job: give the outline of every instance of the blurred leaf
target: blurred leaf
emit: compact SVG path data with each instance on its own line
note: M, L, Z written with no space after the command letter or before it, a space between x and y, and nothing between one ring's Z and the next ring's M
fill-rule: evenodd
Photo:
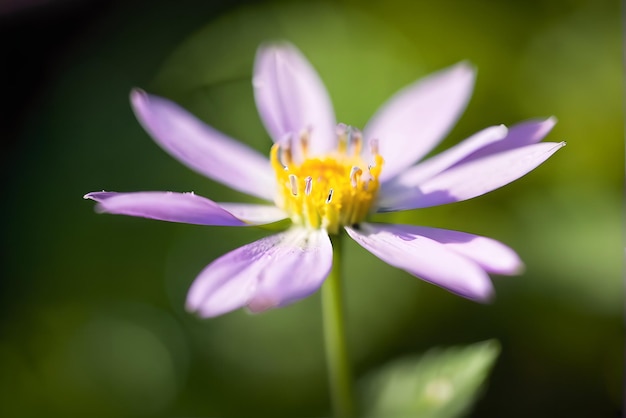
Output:
M464 347L455 347L444 349L434 349L419 357L413 357L397 360L368 376L364 382L362 396L364 417L405 417L438 418L459 416L467 410L475 400L493 365L500 351L499 343L493 339Z

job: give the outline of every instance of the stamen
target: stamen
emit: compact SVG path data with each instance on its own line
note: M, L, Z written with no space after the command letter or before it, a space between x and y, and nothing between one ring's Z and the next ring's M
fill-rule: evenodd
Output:
M370 151L373 156L374 154L374 156L379 154L379 143L378 139L372 139L370 140L369 141Z
M291 192L293 196L297 196L298 195L298 191L297 176L293 174L291 174L289 175L289 179L291 190Z
M309 127L308 128L300 132L300 143L303 157L306 158L308 154L308 148L309 140L312 129L313 128Z
M364 191L368 191L369 185L374 179L374 178L369 171L364 173L363 174L360 179L363 185L363 189Z
M339 123L336 128L336 134L338 138L338 149L339 153L345 153L348 143L348 135L347 137L348 128L345 124L341 123Z
M347 132L347 125L343 123L338 123L336 127L336 134L338 137L345 136Z
M379 178L384 162L379 152L378 141L368 141L369 149L369 160L364 160L362 154L364 143L363 134L357 129L341 124L336 125L337 145L335 149L327 154L316 156L309 155L311 136L310 127L295 134L288 134L272 146L270 160L280 187L275 200L277 205L286 211L295 224L314 229L324 229L330 234L338 234L342 226L357 224L364 220L376 198L379 187ZM315 191L312 185L315 180Z
M355 166L353 166L350 173L350 181L353 188L356 188L358 180L357 176L359 176L362 172L362 171L359 167Z
M351 128L350 135L350 143L352 146L352 151L353 155L357 156L360 155L362 147L362 135L360 131L356 128Z
M289 133L280 143L279 145L281 153L280 157L281 163L285 168L292 164L292 137Z
M326 201L327 204L331 203L333 195L333 189L331 188L330 190L327 198Z

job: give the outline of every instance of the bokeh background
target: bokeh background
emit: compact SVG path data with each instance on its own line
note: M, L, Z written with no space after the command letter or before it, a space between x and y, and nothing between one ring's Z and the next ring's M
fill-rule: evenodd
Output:
M531 174L504 188L468 202L386 216L384 220L456 229L493 237L515 248L528 266L524 274L513 278L494 277L498 297L489 306L466 301L383 264L350 241L346 250L348 330L356 377L361 378L393 359L422 353L433 347L465 345L490 339L499 340L501 353L487 383L468 417L620 417L623 392L623 196L624 168L621 4L617 1L576 0L505 2L492 0L388 1L151 1L49 0L0 3L2 166L2 277L0 284L0 415L14 417L325 416L329 414L318 295L286 308L255 316L239 311L211 320L200 320L184 312L184 295L197 272L221 254L266 235L268 231L182 225L125 217L96 215L82 194L102 189L119 191L158 190L191 191L221 201L251 201L188 170L158 148L136 122L127 101L130 88L138 86L176 101L217 128L265 153L271 145L254 108L250 79L255 47L267 40L286 39L296 44L317 68L330 91L339 120L361 128L381 103L399 88L424 75L465 59L478 67L477 86L466 113L439 149L445 149L486 126L554 115L560 121L547 139L569 144Z

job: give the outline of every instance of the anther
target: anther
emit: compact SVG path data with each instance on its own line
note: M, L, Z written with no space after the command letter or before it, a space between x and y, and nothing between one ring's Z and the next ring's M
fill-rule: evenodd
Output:
M336 135L339 137L346 135L347 127L347 125L343 123L338 123L336 127Z
M336 234L342 226L357 224L364 219L376 198L379 186L378 179L384 163L383 157L379 153L378 140L365 142L362 131L343 124L338 124L335 131L337 135L337 144L334 150L325 155L317 156L305 155L310 151L312 138L310 128L283 135L271 148L270 161L280 188L276 203L287 212L294 223L313 228L325 229L331 234ZM367 157L361 154L366 151Z
M293 196L297 196L298 192L297 176L293 174L291 174L289 175L289 179L291 190L291 194L292 192Z
M330 190L327 198L326 201L327 204L331 203L333 195L333 189L331 188Z
M359 167L355 166L353 166L350 173L350 181L353 188L356 188L358 181L358 177L362 172L362 171Z

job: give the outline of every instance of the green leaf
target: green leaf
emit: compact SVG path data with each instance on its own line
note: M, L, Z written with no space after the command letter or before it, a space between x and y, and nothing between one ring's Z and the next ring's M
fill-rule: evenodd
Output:
M458 417L468 410L479 394L500 351L499 343L494 339L467 346L455 347L443 349L432 349L422 356L405 358L394 361L366 377L360 387L361 412L364 417L392 417L396 418L409 417L431 418Z

